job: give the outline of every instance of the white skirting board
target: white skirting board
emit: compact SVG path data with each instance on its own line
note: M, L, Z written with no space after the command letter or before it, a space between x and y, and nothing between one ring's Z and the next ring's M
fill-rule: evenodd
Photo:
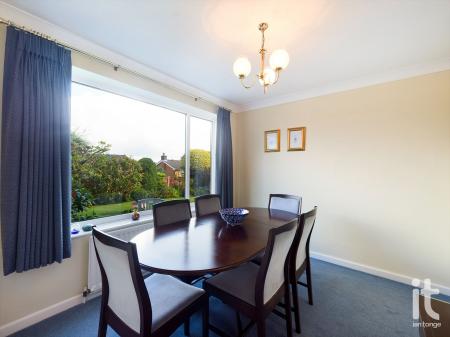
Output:
M13 333L21 330L25 328L66 310L76 305L83 303L83 299L82 294L78 295L31 314L12 322L6 324L0 327L0 337L6 336ZM347 260L316 252L311 252L311 257L320 260L370 274L395 281L406 284L411 285L411 277L399 274L369 266L357 263ZM433 288L439 289L441 294L450 295L450 287L437 284L432 284ZM99 293L89 295L88 298L97 297Z
M80 294L40 310L19 319L6 324L0 327L0 337L7 336L11 334L26 328L50 317L73 307L83 302L83 296Z
M411 281L414 277L408 276L377 268L347 260L324 254L316 252L311 251L310 256L315 259L327 262L344 267L380 277L391 280L401 283L406 284L411 286ZM450 287L434 283L432 283L432 288L439 289L440 293L446 295L450 296Z

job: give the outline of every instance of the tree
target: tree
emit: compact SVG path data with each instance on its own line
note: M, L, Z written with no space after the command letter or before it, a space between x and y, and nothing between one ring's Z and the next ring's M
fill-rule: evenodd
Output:
M190 195L199 195L209 193L210 189L210 181L211 159L210 151L198 149L194 149L190 151ZM185 156L183 155L181 159L181 167L184 172L185 170Z
M124 200L130 200L131 192L141 187L141 183L143 175L141 166L138 162L125 155L105 155L96 163L98 175L91 185L91 188L96 189L93 193L98 195L111 194L122 194Z
M193 149L191 150L190 151L190 171L201 171L210 170L211 164L211 160L210 151L199 149ZM185 155L183 155L181 159L181 167L184 172L185 169Z
M96 145L91 145L76 132L72 132L71 137L72 172L72 207L71 211L73 219L78 219L80 214L84 212L93 205L93 196L90 190L86 187L86 183L98 175L94 167L94 165L98 158L106 153L110 148L110 146L104 142L100 142Z
M87 209L93 205L92 200L92 195L86 190L82 188L74 188L72 191L72 200L71 215L73 220L78 221L82 219L82 218L81 214L87 210Z
M158 170L156 165L152 159L148 158L143 158L138 161L141 166L143 175L142 180L142 188L148 192L153 195L157 193L159 177L158 176Z
M157 191L156 193L158 197L163 198L179 198L183 196L182 189L183 191L185 189L180 186L178 188L170 186L167 185L165 180L166 176L164 172L158 171L157 176L158 174L158 184Z
M96 145L92 145L75 132L72 132L71 137L72 170L72 189L79 189L86 188L85 183L97 175L95 168L95 163L99 158L110 150L110 145L104 142L100 142Z
M73 191L77 190L86 190L95 198L121 194L124 200L129 200L132 191L140 187L143 175L141 165L136 161L125 155L113 155L107 154L111 146L103 141L95 145L91 144L76 133L72 133L72 179Z

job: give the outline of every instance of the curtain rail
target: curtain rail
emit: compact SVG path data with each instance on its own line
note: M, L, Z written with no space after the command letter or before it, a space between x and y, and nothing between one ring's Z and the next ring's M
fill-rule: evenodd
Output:
M51 36L41 33L25 26L22 26L15 23L14 22L0 17L0 24L11 26L17 29L20 29L48 40L54 42L60 46L77 53L83 55L100 62L108 65L112 66L115 71L121 70L130 74L134 76L139 77L157 84L163 87L177 92L183 95L191 98L195 101L201 100L207 103L213 104L221 108L226 108L211 102L199 96L195 96L188 92L183 90L166 84L160 81L154 79L146 75L126 67L124 67L107 59L100 57L77 48L63 42L59 41Z

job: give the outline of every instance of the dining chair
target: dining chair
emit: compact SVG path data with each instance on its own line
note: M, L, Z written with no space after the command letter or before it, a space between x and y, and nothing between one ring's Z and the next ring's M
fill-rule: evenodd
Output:
M256 323L258 337L265 337L265 319L273 310L277 304L284 297L286 316L287 336L292 337L291 306L288 273L288 257L297 229L297 219L285 225L270 229L264 257L260 266L253 263L247 263L234 269L217 274L204 282L204 288L209 296L214 296L235 309L237 313L239 335L245 334L252 325ZM251 319L251 323L242 330L239 313L243 314ZM223 331L208 323L210 330L220 335L224 335Z
M135 243L126 242L107 234L93 227L93 238L96 254L100 268L102 281L102 294L98 336L105 337L108 324L120 335L133 337L142 336L167 336L171 334L193 314L198 311L203 310L203 336L208 336L208 297L204 290L184 283L171 276L159 274L154 274L144 280L141 273Z
M301 204L302 200L299 196L284 194L270 194L269 199L269 204L268 208L271 210L277 210L286 211L291 213L300 214L301 208Z
M220 196L216 194L209 194L207 195L203 195L195 198L195 204L196 216L198 217L210 214L220 212L218 211L222 208L221 205Z
M191 210L190 203L188 199L181 199L175 200L166 201L152 205L153 213L153 220L155 228L166 225L182 221L191 219L192 215Z
M289 283L292 289L294 309L294 317L296 330L297 334L301 332L300 321L300 313L297 284L299 284L306 287L308 291L308 301L311 306L313 303L311 269L309 245L312 232L315 222L317 210L317 205L314 209L306 213L301 214L298 229L293 242L289 265ZM306 283L299 281L300 276L306 271Z
M178 200L174 200L166 201L152 205L153 213L153 221L155 229L168 225L182 221L190 220L192 217L190 202L188 199L180 199ZM185 283L190 285L195 283L203 278L205 276L178 276L176 277ZM190 320L188 319L186 320L184 329L185 335L189 335L190 327Z
M296 214L300 214L302 198L298 196L286 194L269 194L269 203L268 207L269 211L272 210L277 210L284 211ZM264 253L260 253L251 261L257 264L261 264Z

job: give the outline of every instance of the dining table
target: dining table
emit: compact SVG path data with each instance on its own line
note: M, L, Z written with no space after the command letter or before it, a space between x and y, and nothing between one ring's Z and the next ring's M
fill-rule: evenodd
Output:
M194 277L212 273L216 273L236 267L251 260L265 250L270 229L278 227L297 220L299 215L293 213L265 208L246 207L249 213L241 224L234 225L228 224L222 219L219 213L215 213L149 229L135 236L131 241L136 244L138 258L142 268L148 271L163 274Z

